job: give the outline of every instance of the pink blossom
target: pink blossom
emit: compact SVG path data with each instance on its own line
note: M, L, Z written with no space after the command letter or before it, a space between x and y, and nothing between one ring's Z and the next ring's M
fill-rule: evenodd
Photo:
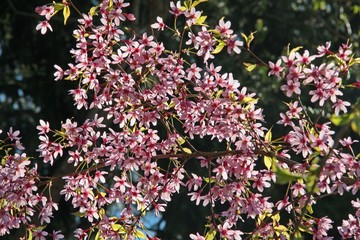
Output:
M46 240L46 238L44 237L48 236L48 232L44 231L40 228L38 228L33 232L33 236L35 237L35 240Z
M52 6L42 5L44 6L40 6L35 8L35 12L41 16L45 16L46 20L50 20L51 17L54 12L54 7Z
M62 232L58 231L52 230L54 231L50 234L48 235L53 238L51 239L54 240L64 239L64 235L60 233Z
M56 65L53 66L58 70L54 73L55 78L55 82L56 81L63 79L64 75L64 72L60 66Z
M10 127L8 132L7 133L8 136L11 141L18 140L21 138L19 136L20 132L19 130L13 131L13 129L14 128Z
M161 17L157 17L157 23L152 24L151 27L158 30L163 31L164 31L166 25L164 23L162 18Z
M318 56L320 57L326 55L324 54L328 54L331 53L329 49L330 49L331 45L331 42L326 42L325 46L322 45L317 48L318 52Z
M294 191L292 192L294 197L305 195L306 191L305 193L305 188L306 188L305 184L303 184L298 182L296 183L290 188Z
M41 32L41 34L45 34L49 28L50 31L54 31L53 30L51 26L47 20L45 21L43 21L39 23L36 27L36 30L40 30Z
M308 50L305 50L303 54L304 55L300 55L297 51L295 55L296 56L296 60L304 64L309 64L317 57L315 56L310 56L310 54Z
M202 236L198 233L197 232L195 236L195 234L190 234L190 238L193 240L205 240L205 237Z
M301 94L300 83L299 81L293 80L287 80L287 81L286 85L282 85L280 89L285 92L287 97L291 97L293 94L294 92L296 95L300 95Z
M45 134L49 132L50 130L49 122L45 122L44 120L40 120L40 126L39 124L36 128L40 131L39 134Z
M270 75L274 75L278 77L280 77L280 73L285 69L281 67L281 59L280 59L274 64L273 62L269 62L270 72L268 73L269 77Z
M226 36L231 35L233 34L233 30L229 27L231 27L231 22L229 21L224 22L223 18L219 20L218 26L216 26L216 30L219 31L222 36Z
M239 40L238 41L238 36L235 34L226 39L226 43L227 47L227 51L230 55L231 51L232 51L236 53L236 54L240 54L241 52L241 47L243 46L243 42Z
M191 8L190 11L185 11L184 13L187 20L186 21L186 22L189 27L196 23L196 20L201 16L201 12L200 11L196 11L196 9L195 8Z
M181 3L182 2L178 1L176 2L176 6L174 2L170 2L170 6L171 10L169 12L175 16L176 17L180 15L182 13L181 8Z
M339 115L339 112L342 111L345 113L347 113L347 108L345 107L352 105L349 102L341 100L342 99L337 99L335 103L332 107L336 110L334 110L335 115Z

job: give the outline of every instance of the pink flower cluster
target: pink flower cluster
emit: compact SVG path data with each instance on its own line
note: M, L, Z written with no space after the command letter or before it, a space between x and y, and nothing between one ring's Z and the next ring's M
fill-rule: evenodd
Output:
M275 63L269 62L270 70L269 75L274 75L278 77L282 77L286 80L286 84L281 86L281 90L285 92L287 97L291 97L294 95L297 97L307 94L311 97L311 102L313 103L317 102L320 107L323 107L325 103L330 101L334 110L336 115L338 115L340 111L347 112L347 108L351 104L338 98L344 94L341 91L342 84L341 73L347 71L347 67L353 53L351 49L351 45L345 44L339 47L338 52L334 53L329 50L331 45L329 41L325 46L318 46L318 55L310 55L309 51L306 49L302 55L296 51L291 51L288 56L284 56ZM315 64L315 60L318 58L323 58L324 56L337 59L340 64L335 64L333 61L327 64L325 63ZM314 87L316 88L304 93L304 88L308 86ZM284 63L284 67L281 66L282 62Z
M338 229L343 239L348 239L352 238L355 239L359 239L360 237L360 202L358 198L356 201L352 201L352 204L353 206L356 210L355 216L351 214L350 213L347 220L343 220L342 225L343 226L338 227Z
M341 148L335 148L334 129L322 116L328 102L336 114L347 112L348 102L341 100L341 73L347 70L352 57L351 45L343 44L336 54L330 52L330 43L319 47L317 55L312 55L306 50L301 54L294 50L275 63L269 62L269 74L284 78L285 82L281 89L289 99L288 110L281 114L278 123L289 129L280 142L271 140L271 131L263 127L264 117L255 94L251 93L234 78L233 74L224 72L212 59L225 47L228 53L240 53L243 44L231 28L231 22L221 19L213 30L204 23L206 17L195 7L202 1L170 2L170 12L175 19L173 27L166 25L160 16L151 28L160 31L170 30L180 40L177 49L170 49L153 35L132 33L125 25L136 17L127 10L129 3L119 0L102 0L98 7L78 19L79 27L73 32L77 45L70 51L74 60L65 70L56 65L55 80L68 80L77 82L77 87L69 91L77 108L97 112L82 123L69 119L62 123L61 130L51 130L49 123L41 120L38 127L40 143L38 149L42 161L50 165L65 158L76 171L61 177L65 182L60 193L72 204L76 215L89 221L89 228L74 231L75 239L86 239L97 233L107 239L128 239L145 238L147 233L141 217L149 211L154 211L158 217L166 210L168 204L181 189L186 190L191 201L210 209L207 227L208 233L227 239L240 239L245 235L263 238L291 239L302 225L316 239L329 239L328 230L332 228L332 220L327 217L314 218L304 213L321 198L329 194L341 195L346 191L356 194L359 188L360 165L352 147L357 141L350 138L340 139ZM5 154L0 167L1 196L0 209L0 234L4 235L21 224L27 224L37 239L44 239L48 236L58 239L64 236L58 232L48 233L43 226L37 227L30 224L34 213L34 206L39 206L41 224L48 224L58 206L51 198L37 192L44 182L50 193L56 178L44 181L25 153ZM359 217L357 212L355 218L352 214L338 229L343 237L357 236ZM200 151L193 143L193 139L207 137L224 145L222 151ZM36 27L43 34L52 27L47 23L54 13L54 6L37 7L36 12L47 19ZM288 183L288 189L281 200L272 199L266 190L276 183ZM319 116L311 116L303 104L302 96L307 96L314 106L320 108ZM17 131L9 129L8 140L22 150ZM244 233L239 227L244 220L253 222L256 227L253 232ZM292 212L293 219L284 225L280 221L280 211ZM338 63L314 63L324 56L332 56ZM117 205L121 206L120 214L115 216L105 209ZM189 161L198 162L198 169L187 169ZM207 239L199 233L189 235L191 239ZM62 5L68 12L68 2L63 0ZM186 26L180 26L178 18L182 18ZM219 213L214 210L221 205L223 210ZM358 201L352 204L358 208Z
M37 165L32 164L29 157L24 153L16 153L25 150L21 145L20 140L21 140L19 131L14 131L10 128L5 139L0 141L0 147L2 160L0 166L0 237L10 233L12 229L19 228L21 224L29 225L28 229L33 232L35 239L42 239L37 236L38 229L30 224L33 216L38 216L42 225L44 221L49 224L52 217L54 208L57 211L57 204L51 201L51 199L38 192L40 188L35 185L40 181L37 169ZM55 232L51 235L56 239L59 239L64 236L59 232ZM41 231L44 235L48 235L46 231Z
M55 11L55 10L54 6L50 5L49 6L45 5L44 5L36 8L35 11L38 15L46 17L45 18L45 20L40 22L36 27L36 30L40 30L41 32L41 34L45 34L47 31L48 30L53 31L52 27L49 22L49 21L54 13Z

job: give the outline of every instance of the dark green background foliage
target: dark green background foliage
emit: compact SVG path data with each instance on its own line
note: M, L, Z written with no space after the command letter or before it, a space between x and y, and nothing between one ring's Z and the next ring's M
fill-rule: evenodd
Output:
M11 126L22 131L24 145L35 160L38 155L35 151L38 141L36 127L39 119L45 119L55 128L59 128L60 122L74 115L80 122L88 113L75 111L72 100L66 92L77 83L63 81L57 83L53 82L54 63L65 68L67 63L72 61L69 51L73 46L72 30L76 27L76 12L72 13L67 25L63 26L61 12L51 20L54 31L43 36L34 29L41 19L33 12L36 6L47 3L51 1L3 0L0 9L0 128L6 130ZM239 36L241 32L246 34L256 30L252 51L266 61L274 61L285 52L286 46L290 43L292 47L303 46L314 53L319 45L331 40L333 48L349 40L357 49L360 34L359 1L335 0L257 0L209 0L209 2L198 6L208 17L209 26L214 26L221 17L232 22L232 27ZM267 68L259 67L249 74L244 70L243 62L257 62L245 53L230 58L226 54L220 53L215 64L222 65L224 71L231 71L241 84L256 92L261 98L259 103L263 106L269 128L277 121L279 111L286 106L281 102L284 97L279 90L279 80L267 77ZM159 231L159 235L165 239L187 239L190 232L201 232L206 220L202 216L207 210L196 206L184 192L174 198L162 220L166 225L165 229ZM131 7L137 18L131 27L141 32L149 29L149 25L155 21L157 15L168 16L168 6L170 1L162 0L134 0ZM66 235L70 234L75 226L82 224L73 220L70 207L59 197L61 211L57 212L52 227L62 229ZM330 198L321 201L316 212L320 215L335 216L337 223L347 214L348 206ZM40 165L41 172L48 175L59 174L67 171L62 164L57 164L51 171ZM94 1L73 0L80 10L87 11ZM171 44L173 38L165 34L157 36L167 44ZM208 140L198 141L199 149L212 146ZM360 77L356 71L350 77L350 82ZM356 96L348 95L353 103ZM158 230L159 226L154 226L154 230ZM334 212L335 207L341 211ZM14 232L14 237L19 235ZM167 22L172 20L168 17ZM278 198L275 193L274 199Z

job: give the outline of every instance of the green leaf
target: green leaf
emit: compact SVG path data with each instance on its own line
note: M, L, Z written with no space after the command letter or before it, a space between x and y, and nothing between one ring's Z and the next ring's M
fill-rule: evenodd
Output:
M207 2L209 0L197 0L193 2L191 6L191 7L195 7L199 4L203 2Z
M309 213L309 214L313 214L313 212L312 205L308 204L306 207L306 208Z
M191 154L193 152L188 148L182 148L183 151L188 154Z
M356 115L352 113L350 114L337 115L333 115L330 117L330 121L336 126L340 126L345 125L350 123L351 121L355 116Z
M199 25L207 26L208 25L204 24L205 20L206 20L207 16L201 16L196 19L196 23L194 24Z
M243 65L244 63L246 71L250 72L254 70L256 68L257 64L253 64L244 62Z
M221 35L220 31L219 31L215 29L211 29L207 31L210 32L214 34L215 35L221 36Z
M301 232L305 232L311 234L310 226L306 226L302 224L300 224L298 228Z
M114 231L120 233L120 234L125 233L126 233L125 228L120 224L112 224L111 226L113 230Z
M242 100L242 102L250 104L256 104L258 102L258 98L255 98L247 96Z
M271 142L272 138L272 131L271 133L272 128L270 128L265 135L265 141L267 142Z
M280 214L278 213L272 216L270 217L278 223L279 221L280 223Z
M215 179L206 177L203 178L206 183L214 183L215 181Z
M212 50L212 54L218 54L220 51L221 53L221 51L226 45L226 43L222 41L219 41L219 43L214 50L213 52Z
M216 234L216 230L212 230L208 232L207 232L205 236L205 240L213 240L215 238Z
M248 40L248 38L246 34L242 33L241 34L245 41L246 43Z
M317 172L311 172L310 175L309 174L306 178L306 183L307 191L309 192L313 190L316 183L317 178L317 174L314 174Z
M182 11L186 11L187 9L187 7L185 6L181 6L180 9ZM185 2L184 4L186 4Z
M277 175L276 182L278 184L287 184L294 181L301 179L302 179L302 176L298 174L295 174L286 169L281 168L276 165L278 164L273 164L273 170L276 175Z
M297 231L294 236L293 240L303 240L304 239L300 232L298 231Z
M181 7L181 10L184 11L188 9L190 10L191 4L192 3L188 0L186 0L185 2L184 0L184 5L185 9L182 8L184 7Z
M273 162L273 159L271 157L265 156L264 157L264 163L267 169L270 170L272 166Z
M135 236L138 238L142 239L146 239L146 235L140 230L136 230L135 232Z
M104 214L105 216L105 210L106 209L102 208L99 210L99 216L101 220ZM104 197L106 194L107 193L101 192L99 193Z
M218 99L219 99L223 92L223 91L221 88L216 94L215 98Z
M91 8L89 12L89 15L92 16L96 15L97 13L96 14L97 8L100 6L95 6Z
M0 209L4 208L5 207L7 203L6 199L2 198L0 200Z
M351 123L351 128L353 131L359 135L360 135L360 117L359 119L358 117L354 119Z
M6 159L7 159L5 155L1 160L1 165L4 166L6 165Z
M241 34L243 37L245 41L246 45L246 46L249 50L251 42L254 40L254 35L256 32L257 31L253 32L251 32L247 37L245 34L241 33Z
M32 240L33 238L33 233L31 229L28 229L28 236L27 240Z
M70 15L70 8L71 7L68 6L64 7L63 11L64 21L64 25L66 25L66 23Z
M303 46L299 46L294 48L290 50L289 51L290 45L291 44L288 44L287 51L288 55L292 54L293 53L298 52L301 48L302 50Z
M95 236L94 240L98 240L102 239L100 236L100 231L97 231L96 235Z
M185 139L181 137L177 137L179 138L177 140L180 145L183 145L185 143Z
M65 5L62 3L57 3L53 2L54 7L54 11L56 12L64 9Z
M85 213L82 213L78 211L78 212L73 213L73 215L77 216L78 217L84 217L85 215Z

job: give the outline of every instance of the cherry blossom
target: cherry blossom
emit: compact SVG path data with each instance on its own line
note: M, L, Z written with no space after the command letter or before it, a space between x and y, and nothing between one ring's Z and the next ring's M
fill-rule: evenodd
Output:
M164 23L162 18L161 17L157 17L157 23L152 24L151 27L158 30L163 31L164 31L166 25Z
M230 72L224 72L222 66L216 66L216 55L226 46L226 52L240 54L242 49L250 52L248 38L245 45L231 28L231 22L220 19L214 28L203 23L206 18L196 7L202 0L184 4L180 1L170 3L170 12L174 18L175 30L168 27L160 15L150 27L159 31L168 31L180 38L178 48L169 47L151 34L128 32L127 24L136 18L128 9L129 4L122 0L103 0L88 14L81 14L78 28L73 31L76 43L70 53L74 60L63 68L55 64L55 81L70 80L76 83L68 92L77 108L88 112L88 118L81 122L71 118L61 122L61 130L51 129L47 120L40 120L37 128L39 137L38 156L36 160L27 156L21 142L20 132L11 128L1 136L0 149L3 156L0 168L0 195L2 200L0 212L0 236L6 235L24 223L35 239L60 239L64 237L59 231L48 232L46 228L54 218L54 212L59 210L51 195L53 183L61 178L64 182L60 193L90 227L76 229L73 234L76 239L86 239L95 231L105 239L134 239L146 230L141 216L152 210L159 218L178 192L185 191L193 204L210 209L204 237L198 233L189 234L191 239L206 239L207 234L226 239L259 238L291 238L305 225L314 239L330 239L329 230L336 227L329 216L313 217L309 210L321 198L331 194L341 197L345 192L356 194L360 186L360 165L353 145L359 141L346 136L337 143L334 127L328 118L330 114L348 113L351 103L343 99L344 95L343 73L349 69L353 53L351 43L343 44L333 53L330 42L318 47L316 55L305 49L301 54L297 48L267 65L269 77L273 75L282 81L280 90L284 92L285 107L276 123L286 130L285 136L271 136L279 134L266 128L266 119L256 94L250 91ZM360 214L359 199L351 203L355 210L337 229L343 238L360 238L359 222ZM56 178L39 176L37 166L39 160L51 167L60 160L75 171ZM54 13L54 5L43 5L34 11L46 19L35 27L43 34L53 30L49 22ZM201 151L194 145L195 140L209 138L222 148L216 151ZM274 199L269 190L275 184L287 184L287 189L279 198ZM254 224L253 232L245 231L241 228L243 220ZM122 205L119 215L114 215L105 208ZM283 226L280 220L283 210L291 216ZM38 218L42 226L33 226L32 218ZM189 161L196 162L197 169L188 168ZM176 21L182 17L184 26ZM336 60L329 61L329 56Z
M49 28L50 31L54 31L53 30L51 26L48 21L43 21L41 22L36 26L36 30L40 30L41 32L41 34L45 34Z

